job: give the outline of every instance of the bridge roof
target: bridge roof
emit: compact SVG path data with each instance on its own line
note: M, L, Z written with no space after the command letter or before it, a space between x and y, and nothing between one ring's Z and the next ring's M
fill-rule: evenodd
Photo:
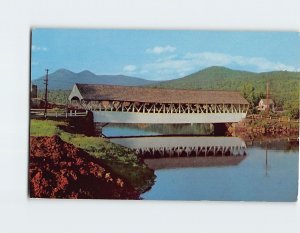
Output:
M196 90L172 89L153 88L143 87L136 87L122 86L110 85L88 84L75 84L72 92L69 98L70 99L76 96L80 99L87 100L106 100L125 101L153 103L175 103L206 104L248 104L247 100L241 96L239 92L227 91ZM78 91L74 88L77 87Z

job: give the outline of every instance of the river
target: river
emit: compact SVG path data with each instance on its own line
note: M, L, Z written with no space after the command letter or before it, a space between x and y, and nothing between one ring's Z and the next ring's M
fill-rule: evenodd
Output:
M210 125L194 125L109 125L103 128L103 133L114 143L122 145L135 150L137 154L143 158L145 163L151 168L155 170L156 180L150 190L142 194L141 198L147 200L202 200L225 201L293 201L297 200L298 184L298 169L299 151L298 143L279 138L269 138L265 140L246 142L242 139L237 137L220 136L216 137L212 135L212 130Z

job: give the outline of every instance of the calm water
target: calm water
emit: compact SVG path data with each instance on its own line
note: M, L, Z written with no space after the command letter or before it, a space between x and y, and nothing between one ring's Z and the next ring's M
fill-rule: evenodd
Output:
M124 136L120 138L111 138L112 142L134 149L138 155L143 157L146 164L155 171L157 177L151 189L142 195L142 199L157 200L212 200L257 201L293 201L297 200L298 176L298 163L299 155L298 144L289 142L283 139L278 139L261 142L246 142L239 138L233 137L219 137L207 136L211 133L209 126L197 125L191 126L187 125L162 128L149 126L141 127L124 125L120 126L112 125L104 128L103 133L107 136L113 137ZM197 136L193 135L197 131Z

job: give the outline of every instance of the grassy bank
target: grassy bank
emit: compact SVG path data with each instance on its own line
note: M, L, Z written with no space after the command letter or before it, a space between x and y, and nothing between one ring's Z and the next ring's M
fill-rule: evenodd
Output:
M132 150L112 143L107 139L99 137L90 137L80 134L70 133L62 129L67 129L71 126L65 121L37 120L32 119L30 127L30 136L50 136L57 135L64 141L72 144L77 147L82 149L94 157L98 158L114 171L117 174L123 177L131 183L139 192L143 192L153 184L155 176L153 170L150 169L138 159Z

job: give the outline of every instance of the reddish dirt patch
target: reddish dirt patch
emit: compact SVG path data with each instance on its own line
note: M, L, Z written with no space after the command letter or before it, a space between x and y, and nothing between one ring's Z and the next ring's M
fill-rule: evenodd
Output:
M82 150L75 147L63 141L57 136L51 137L30 137L29 180L30 197L43 198L86 198L121 199L138 199L139 195L130 184L129 184L122 178L114 174L104 165L97 159L91 156Z

